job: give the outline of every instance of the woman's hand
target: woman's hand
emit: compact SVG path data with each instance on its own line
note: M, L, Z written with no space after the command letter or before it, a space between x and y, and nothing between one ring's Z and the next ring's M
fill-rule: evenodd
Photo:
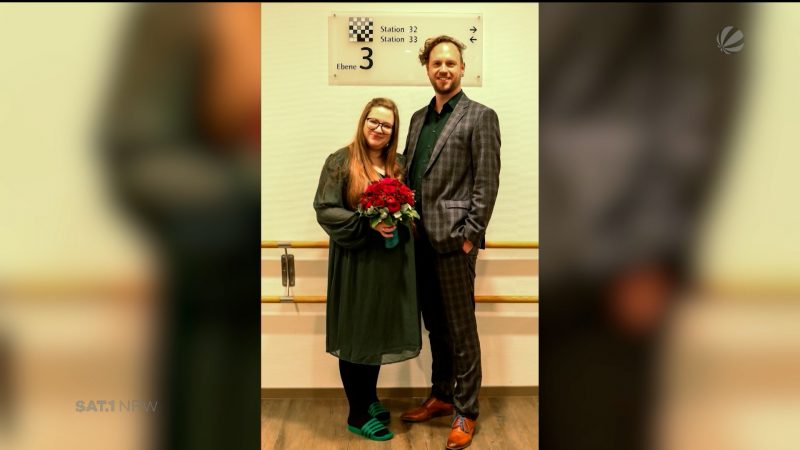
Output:
M388 226L382 222L377 225L373 228L377 231L384 237L387 238L391 238L393 235L393 233L396 228L396 226Z

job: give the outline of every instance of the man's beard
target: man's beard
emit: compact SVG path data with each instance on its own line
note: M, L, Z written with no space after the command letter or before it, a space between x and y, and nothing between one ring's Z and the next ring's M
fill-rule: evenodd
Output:
M450 94L457 91L460 87L460 77L452 77L448 79L444 79L450 81L450 87L446 89L440 89L438 83L439 79L435 78L432 84L434 89L437 94L444 95Z

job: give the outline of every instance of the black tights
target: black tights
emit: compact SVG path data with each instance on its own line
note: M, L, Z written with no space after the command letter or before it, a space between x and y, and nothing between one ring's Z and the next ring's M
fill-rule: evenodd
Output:
M372 403L378 401L376 390L378 376L380 369L380 365L365 365L348 362L340 359L339 364L340 373L345 392L348 399L350 409L348 419L348 424L359 427L371 418L367 410Z

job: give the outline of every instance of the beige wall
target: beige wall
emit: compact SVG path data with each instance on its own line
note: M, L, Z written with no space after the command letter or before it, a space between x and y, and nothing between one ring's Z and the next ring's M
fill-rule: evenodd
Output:
M326 237L316 222L311 203L325 157L351 141L361 109L372 97L383 96L394 99L400 111L400 149L404 146L409 120L413 112L426 105L434 94L430 86L328 86L328 62L327 16L337 11L410 13L417 12L483 13L484 31L484 86L463 89L468 96L493 108L499 117L502 140L500 190L493 218L487 233L488 240L538 240L538 6L531 4L344 4L263 4L262 9L262 145L262 237L271 240L318 240ZM415 56L410 54L408 64L423 70Z
M61 448L106 449L110 446L123 450L143 448L152 437L153 428L144 416L78 413L75 409L77 400L151 398L152 351L155 342L153 305L148 295L126 295L127 289L105 288L118 282L129 286L147 278L149 259L127 224L111 206L94 134L110 77L131 5L111 4L4 4L0 5L0 231L0 341L10 346L10 360L1 358L11 372L0 375L0 387L13 389L12 403L1 407L10 414L0 429L0 449Z
M374 96L391 97L399 106L401 128L400 148L404 147L410 115L429 101L433 94L431 87L385 86L329 86L327 82L327 16L334 12L451 13L482 13L484 26L483 87L464 88L469 97L494 108L499 117L502 137L500 191L486 239L493 241L538 241L538 5L530 4L351 4L262 5L262 240L328 240L317 223L311 204L323 162L328 155L350 141L363 105ZM315 387L335 387L340 385L336 358L325 353L324 305L262 305L262 388ZM538 304L478 304L477 313L483 353L484 386L538 386ZM533 295L538 294L538 250L487 250L479 256L476 294ZM325 295L327 250L295 250L298 277L295 295ZM427 387L431 370L426 338L420 359L384 367L379 387ZM281 295L279 256L283 251L263 250L262 255L262 295ZM413 54L407 63L423 70Z
M0 149L0 250L0 285L4 278L56 277L61 279L88 276L118 276L143 262L136 242L131 242L130 231L112 208L95 138L100 110L103 105L122 31L127 22L129 5L100 4L68 5L5 4L0 7ZM91 246L86 240L91 235Z
M800 58L800 35L796 32L800 19L800 4L761 4L752 6L751 23L745 32L745 46L740 54L728 55L747 59L742 67L749 79L738 93L738 121L733 125L729 164L725 166L716 205L708 225L701 259L702 277L715 286L721 286L789 289L796 293L800 288L797 275L800 271L800 210L798 206L798 169L800 161L797 107L800 103Z

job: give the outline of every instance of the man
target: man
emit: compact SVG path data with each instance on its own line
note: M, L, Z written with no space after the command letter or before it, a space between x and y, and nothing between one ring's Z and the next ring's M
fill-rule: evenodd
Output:
M447 442L447 449L461 449L470 446L478 413L478 395L481 382L480 346L475 318L474 291L475 267L478 249L484 247L484 238L498 192L500 163L500 138L498 118L493 110L468 98L460 87L465 68L462 55L465 45L448 36L439 36L427 40L418 58L425 68L436 95L428 105L413 114L404 154L409 162L408 185L415 190L416 207L421 216L417 229L416 262L419 298L425 326L429 333L433 361L431 396L420 406L400 416L405 421L418 422L455 412Z

